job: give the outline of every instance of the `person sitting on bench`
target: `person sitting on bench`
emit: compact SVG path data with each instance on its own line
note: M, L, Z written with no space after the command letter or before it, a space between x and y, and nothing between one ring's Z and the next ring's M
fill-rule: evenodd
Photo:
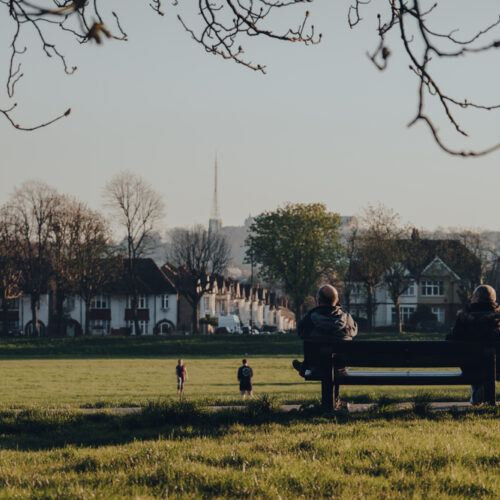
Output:
M447 340L471 341L494 341L500 339L500 307L496 301L496 292L494 288L488 285L480 285L473 292L470 305L461 310L457 314L456 323L450 335L448 335ZM483 401L484 395L484 385L473 385L471 387L471 397L470 402L474 405ZM462 367L463 372L467 372L467 367Z
M300 337L304 339L313 336L330 336L338 340L351 340L357 335L358 329L357 324L349 313L343 310L339 303L338 292L332 285L324 285L319 288L317 295L317 307L308 312L298 324L298 333ZM309 361L313 356L314 353L308 351L313 347L305 347L304 354L304 361L295 360L291 363L303 378L311 375L314 367L310 365Z

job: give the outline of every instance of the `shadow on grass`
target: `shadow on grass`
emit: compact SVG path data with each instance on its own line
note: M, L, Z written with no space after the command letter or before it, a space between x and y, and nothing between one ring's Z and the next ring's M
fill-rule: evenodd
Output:
M500 409L486 406L465 411L431 412L419 405L415 410L397 410L384 402L367 412L351 414L344 410L328 414L323 413L317 403L288 412L281 411L277 399L265 395L247 403L244 409L226 409L212 411L198 403L187 401L150 403L139 413L119 415L104 411L90 414L73 411L26 410L22 411L9 410L0 412L0 449L33 451L60 448L68 445L96 447L100 446L124 444L137 440L166 439L179 439L197 437L221 437L233 431L232 426L243 425L249 428L272 424L289 425L296 422L321 423L330 422L334 425L346 425L364 421L388 423L397 419L409 420L424 419L440 421L444 419L460 420L470 418L476 415L494 419L500 417Z

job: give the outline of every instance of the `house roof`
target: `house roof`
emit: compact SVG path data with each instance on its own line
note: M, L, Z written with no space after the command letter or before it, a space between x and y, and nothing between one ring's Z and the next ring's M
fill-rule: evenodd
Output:
M423 239L414 239L400 240L399 243L402 247L403 253L407 258L404 264L413 276L420 277L437 258L449 271L453 275L455 279L471 278L479 280L481 272L481 262L471 251L458 240L449 240L443 239L439 240ZM354 261L351 270L351 281L362 281L360 273Z
M422 275L425 275L433 266L438 265L442 267L452 276L459 281L461 278L439 257L437 256L422 270Z
M170 278L155 263L152 258L136 259L136 271L138 278L138 285L139 293L144 294L175 294L176 290ZM132 284L128 275L127 266L127 261L124 259L122 273L111 287L111 291L130 293L132 288Z

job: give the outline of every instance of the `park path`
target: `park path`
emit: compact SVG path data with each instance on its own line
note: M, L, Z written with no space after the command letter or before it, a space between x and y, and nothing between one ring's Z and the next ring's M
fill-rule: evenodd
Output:
M102 412L107 412L119 415L127 415L141 412L143 407L116 407L114 408L84 408L77 410L86 414L92 414ZM470 402L433 402L429 404L429 409L437 411L458 410L465 410L471 408ZM349 413L355 413L368 411L377 406L376 403L347 403L347 409ZM208 408L213 411L218 411L227 409L238 410L242 410L246 407L242 405L235 405L231 406L209 406ZM281 410L287 412L300 409L302 405L294 404L281 405ZM402 410L412 408L413 403L409 402L395 404L395 409Z

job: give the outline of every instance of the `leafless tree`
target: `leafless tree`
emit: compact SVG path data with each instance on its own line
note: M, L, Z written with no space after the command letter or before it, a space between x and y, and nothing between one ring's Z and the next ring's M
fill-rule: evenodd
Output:
M460 277L457 292L463 304L467 304L471 299L473 290L487 278L499 257L498 251L493 243L483 236L479 230L462 228L450 228L442 233L437 232L431 236L444 238L443 242L440 246L438 250L444 261L453 261L455 248L448 245L444 242L456 240L466 249L466 252L461 252L461 258L459 266L455 269Z
M344 268L344 272L342 278L342 284L343 304L349 312L351 309L351 299L355 282L356 282L355 265L356 252L359 234L359 229L356 223L344 236L342 243L345 250L345 258L346 262Z
M0 298L2 305L2 327L1 331L4 336L8 334L9 330L9 302L13 299L17 299L22 294L22 277L19 268L19 260L18 243L12 222L12 217L7 207L3 206L0 210Z
M398 324L401 323L399 300L400 295L405 291L409 283L409 277L405 273L400 260L402 256L398 250L398 240L401 234L399 226L399 214L380 204L376 206L369 205L364 209L364 213L360 220L360 232L355 251L355 264L357 272L363 283L366 293L366 311L369 331L373 329L374 318L377 307L375 291L377 287L384 282L389 287L389 292L397 310Z
M107 223L100 214L88 208L84 203L75 202L71 205L70 232L70 237L67 247L67 265L71 272L71 287L74 293L80 297L85 302L85 335L90 335L90 312L92 299L98 294L107 292L116 279L123 266L123 259L116 255L111 240L110 230Z
M199 331L199 304L204 294L211 291L216 277L224 273L230 258L230 247L225 236L218 232L209 231L202 226L196 226L190 229L173 229L170 234L170 260L175 267L171 274L178 290L186 299L192 308L192 325L194 333Z
M137 260L146 256L151 249L158 223L163 219L165 213L164 204L159 194L154 190L150 184L131 172L123 172L116 175L105 187L104 196L106 205L116 218L116 222L124 233L125 240L124 249L130 288L130 295L134 326L136 334L140 331L137 312L139 295L139 287L137 271Z
M435 27L447 17L440 12L442 2L423 0L373 0L373 4L380 7L376 20L378 44L369 57L379 70L385 70L395 47L395 41L390 48L390 34L397 35L401 49L408 59L410 69L417 78L417 111L409 125L421 122L425 123L438 146L449 154L464 156L477 156L487 154L500 148L500 142L481 150L454 148L445 143L438 129L436 118L431 112L430 101L436 101L454 131L464 138L468 135L458 116L460 110L490 111L500 109L500 104L483 103L456 96L453 89L448 89L440 77L438 61L457 59L463 65L468 64L465 59L491 52L500 47L498 32L500 25L500 15L488 20L470 36L461 38L457 32L467 26L457 26L452 29ZM319 43L323 35L316 33L307 4L312 4L314 0L199 0L190 6L198 12L198 24L194 25L179 14L179 20L191 37L207 51L261 73L266 73L266 66L252 61L246 54L243 43L255 37L265 38L271 41L301 43L307 45ZM107 37L125 41L128 37L121 27L117 12L101 9L102 3L98 0L48 0L36 3L29 0L0 0L7 10L14 29L8 68L7 93L9 98L13 98L16 85L23 76L20 60L30 42L28 31L32 31L47 56L58 59L67 75L73 73L77 68L68 64L61 50L50 39L51 29L58 30L82 43L93 41L99 44ZM363 9L371 0L352 0L347 15L348 24L352 29L361 22ZM48 125L71 113L69 109L52 119L32 127L20 126L13 118L14 105L0 111L17 129L31 130ZM149 6L159 15L164 15L162 0L151 0ZM189 5L181 0L174 0L169 8ZM296 12L295 22L290 26L288 14ZM282 28L284 19L288 27Z
M12 216L13 232L16 236L20 268L24 288L30 294L32 317L32 333L36 336L40 335L38 311L41 294L46 293L52 272L51 254L54 240L53 224L61 204L61 197L53 188L39 181L27 181L15 190L6 208Z

